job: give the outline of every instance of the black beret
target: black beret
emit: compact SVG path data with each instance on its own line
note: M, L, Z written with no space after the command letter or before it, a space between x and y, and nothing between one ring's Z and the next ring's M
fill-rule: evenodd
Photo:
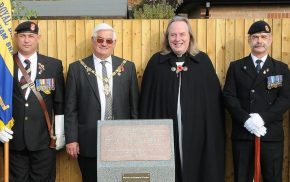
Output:
M37 24L33 22L29 21L24 21L26 22L21 23L17 26L15 30L17 34L19 33L28 32L38 34L39 29Z
M254 34L260 32L271 33L271 28L268 23L262 20L259 21L255 22L251 25L251 26L248 31L248 34L251 34L249 35Z

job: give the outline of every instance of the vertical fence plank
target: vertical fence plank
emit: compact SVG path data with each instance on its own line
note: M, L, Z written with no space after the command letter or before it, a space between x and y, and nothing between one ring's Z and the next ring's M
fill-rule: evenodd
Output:
M281 60L282 58L281 49L282 51L282 23L281 25L282 20L280 19L273 19L272 30L273 41L272 46L272 56L276 59Z
M198 21L197 19L197 33L196 35L197 45L199 49L200 50L204 52L206 52L207 48L205 47L207 47L206 42L207 44L207 33L206 35L207 30L207 26L206 26L207 24L205 20L203 20L199 19Z
M74 62L76 59L75 53L76 47L76 35L75 37L76 31L76 21L74 20L66 20L66 29L67 33L66 35L67 53L67 67L68 67L70 63Z
M123 55L122 58L130 60L132 60L132 49L133 51L132 44L132 21L128 20L123 20L123 25L122 29L123 35L123 42L122 51Z
M216 36L216 45L215 49L216 55L215 68L216 66L216 72L221 83L224 83L225 79L225 35L226 30L225 21L224 19L219 19L217 20L216 21L216 32L218 32L218 36Z
M216 69L216 63L215 65L216 59L216 21L213 19L208 19L206 22L206 31L204 32L206 36L206 51L208 55L211 59L213 65Z
M119 20L114 20L112 23L112 25L115 31L117 39L116 45L114 49L114 55L119 57L123 57L123 30L122 32L123 28L123 22ZM108 21L104 23L109 23L109 21Z
M191 26L192 31L194 39L195 39L196 42L197 40L197 28L198 24L197 26L197 20L196 19L193 19L189 20L189 22Z
M235 47L234 45L235 49L235 59L239 59L243 57L244 55L244 34L245 36L244 27L244 20L242 19L237 19L235 22Z
M250 27L254 21L253 19L245 19L244 28L244 50L243 48L244 52L244 56L249 55L250 53L250 48L248 42L248 31Z
M133 20L132 23L132 60L134 61L136 68L138 80L139 86L140 89L140 84L142 79L143 71L144 71L142 65L142 46L141 48L142 41L141 37L142 25L141 20Z
M67 45L66 44L66 24L65 20L57 20L57 24L56 33L57 38L56 42L57 42L56 46L57 48L57 55L56 57L62 61L63 65L64 72L66 75L67 69L66 62L67 58L66 49Z
M51 20L47 22L47 28L48 26L47 33L47 55L51 57L55 57L56 59L57 55L57 31L56 20Z
M141 42L142 42L141 46L142 54L142 69L146 69L145 68L147 64L147 63L151 56L150 47L150 20L142 20L142 32L141 36L142 38Z
M40 54L47 55L48 53L48 37L47 32L48 34L47 20L39 20L38 23L39 29L39 33L41 37L40 37L38 49Z
M75 57L76 59L80 59L85 57L85 52L86 52L85 48L86 48L85 25L85 20L78 20L76 21L75 34L75 48L76 46L75 52L76 50Z
M160 50L160 46L159 48L160 42L160 36L159 38L160 34L158 33L160 33L159 24L160 23L159 20L151 20L150 23L150 56L154 54L155 53Z
M93 53L92 42L92 36L94 28L94 20L85 20L85 53L86 57L92 54Z

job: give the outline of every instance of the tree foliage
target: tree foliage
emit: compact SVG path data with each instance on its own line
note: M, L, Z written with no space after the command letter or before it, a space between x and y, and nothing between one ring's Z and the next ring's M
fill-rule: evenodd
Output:
M12 15L13 19L27 19L36 18L37 16L37 12L34 10L28 9L27 7L23 6L24 5L20 2L16 0L11 0Z
M137 7L133 9L133 15L135 19L168 19L172 18L175 14L175 8L171 5L166 2L150 2L150 4L148 4L145 2L144 4ZM146 0L148 1L150 0Z

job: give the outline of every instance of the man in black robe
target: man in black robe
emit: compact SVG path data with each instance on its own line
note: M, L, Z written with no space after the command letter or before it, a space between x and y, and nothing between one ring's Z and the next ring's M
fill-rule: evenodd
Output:
M165 34L165 39L162 51L154 54L149 61L144 73L142 82L140 102L140 118L153 119L173 119L174 123L174 133L176 172L176 181L181 182L220 182L224 181L224 110L223 110L220 84L210 59L206 54L196 49L192 31L187 19L183 17L176 16L170 21Z

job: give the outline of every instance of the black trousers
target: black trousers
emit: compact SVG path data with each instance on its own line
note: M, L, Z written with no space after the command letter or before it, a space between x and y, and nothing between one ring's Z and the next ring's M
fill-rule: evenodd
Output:
M261 170L263 182L282 182L282 177L283 155L283 141L273 142L261 142L260 153ZM234 140L232 146L233 150L234 170L234 182L253 182L254 170L254 151L255 153L254 141L240 141Z
M82 174L82 178L83 182L97 182L97 160L96 156L95 158L86 157L79 155L78 158L78 163Z
M56 174L56 151L53 149L48 149L50 148L42 150L36 151L28 151L27 149L20 151L10 150L9 159L9 168L10 173L9 176L10 182L55 182Z

